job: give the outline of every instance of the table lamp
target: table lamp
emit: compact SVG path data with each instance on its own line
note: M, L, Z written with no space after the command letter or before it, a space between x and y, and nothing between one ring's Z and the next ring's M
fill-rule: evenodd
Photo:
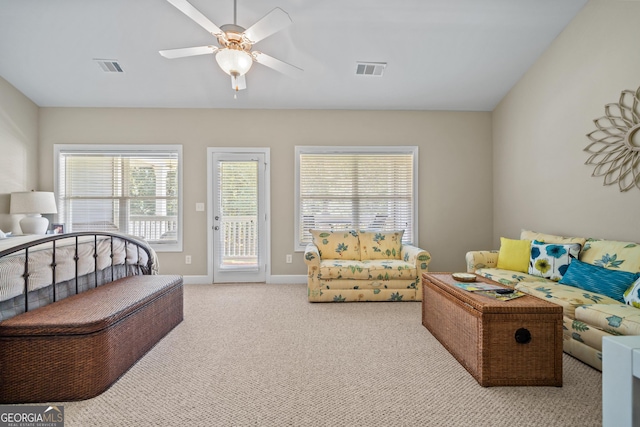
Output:
M20 226L24 234L46 234L49 223L48 219L41 216L41 214L52 214L57 213L54 192L29 191L31 192L17 192L11 193L10 214L27 214L20 222Z

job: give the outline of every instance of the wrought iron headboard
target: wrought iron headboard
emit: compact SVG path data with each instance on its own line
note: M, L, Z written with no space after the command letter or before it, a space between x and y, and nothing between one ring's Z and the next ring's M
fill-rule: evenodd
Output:
M112 282L114 279L114 267L113 259L114 257L113 246L114 239L119 239L125 242L125 265L126 263L126 251L129 244L135 245L137 251L136 264L131 264L136 266L139 270L151 274L153 266L153 258L149 249L145 246L143 242L132 237L116 233L106 232L76 232L60 234L47 235L39 239L27 242L2 251L0 251L0 259L6 256L17 252L24 251L24 282L25 312L29 311L28 294L28 281L30 273L29 268L29 249L42 244L52 242L52 262L50 265L52 272L53 302L57 301L56 288L56 241L61 240L75 239L75 254L74 258L75 266L75 286L76 295L79 291L78 286L78 262L79 258L78 253L79 237L86 236L93 236L94 260L94 270L95 286L98 287L98 236L110 237L111 278ZM140 263L140 248L146 252L148 259L147 265L143 267Z

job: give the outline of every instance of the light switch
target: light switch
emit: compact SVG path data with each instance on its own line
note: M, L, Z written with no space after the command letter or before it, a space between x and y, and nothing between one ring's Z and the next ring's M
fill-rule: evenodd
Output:
M196 211L203 211L205 210L204 205L204 203L196 203Z

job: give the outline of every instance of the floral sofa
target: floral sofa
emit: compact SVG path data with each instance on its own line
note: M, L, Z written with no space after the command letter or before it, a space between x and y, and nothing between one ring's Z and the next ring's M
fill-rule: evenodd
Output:
M306 248L304 258L308 268L308 299L312 302L390 301L422 301L422 288L421 279L422 273L427 271L431 258L428 252L414 246L402 244L403 231L390 232L343 230L338 231L322 230L311 230L313 241Z
M467 270L515 288L530 295L549 300L562 306L564 311L563 322L563 351L602 371L602 337L616 335L640 335L640 245L636 243L574 237L564 237L522 230L520 240L501 239L500 251L471 251L466 254Z

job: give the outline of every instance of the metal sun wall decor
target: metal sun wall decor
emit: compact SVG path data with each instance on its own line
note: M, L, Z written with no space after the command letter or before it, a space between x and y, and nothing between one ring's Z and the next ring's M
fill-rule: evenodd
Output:
M605 116L593 120L597 129L586 135L592 142L583 150L592 154L584 164L596 165L591 176L598 177L604 176L604 185L618 184L621 192L627 191L635 186L640 189L640 86L635 92L631 90L625 90L621 92L619 103L605 104Z

